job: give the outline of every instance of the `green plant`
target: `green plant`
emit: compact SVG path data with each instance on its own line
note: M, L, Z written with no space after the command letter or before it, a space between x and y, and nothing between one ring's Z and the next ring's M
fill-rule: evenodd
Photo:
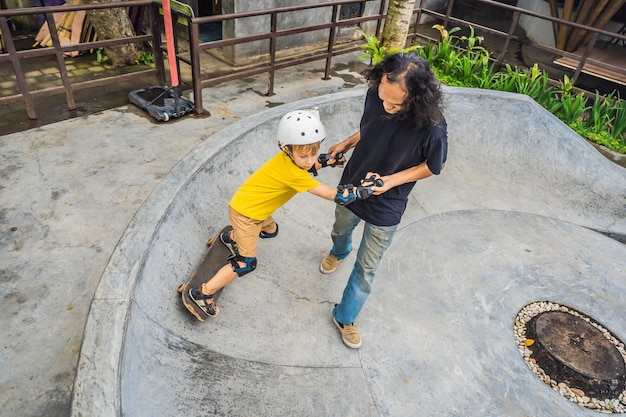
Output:
M470 36L460 36L460 40L467 42L467 49L470 56L473 52L475 48L486 52L486 50L480 45L484 39L484 37L476 35L472 26L469 26L470 32Z
M492 89L500 91L514 92L515 90L516 80L519 76L519 72L516 66L514 69L510 64L505 64L506 72L499 72L495 75Z
M540 77L541 73L536 63L534 66L530 68L523 71L518 71L518 75L515 80L515 91L521 94L525 94L531 96L531 97L539 91L537 91L540 86L541 81Z
M436 52L436 45L433 44L429 42L429 43L421 48L417 51L418 55L422 56L432 67L434 57Z
M437 45L435 53L433 57L433 64L438 65L441 63L447 63L451 60L454 55L454 47L452 43L453 38L452 34L461 29L457 27L450 29L450 31L446 30L444 26L436 24L438 25L433 25L433 28L439 30L441 36L441 40Z
M491 89L494 83L496 78L496 74L494 71L494 64L490 65L483 65L476 74L473 75L473 81L472 85L479 88L486 89Z
M416 51L423 47L419 45L411 46L403 49L397 48L388 48L380 44L379 41L375 35L368 35L362 31L360 32L366 40L366 44L360 46L361 50L367 54L359 58L363 60L369 60L371 65L375 65L382 61L386 56L401 52L403 53Z
M456 60L452 62L454 71L461 82L466 83L470 83L473 78L473 76L478 70L477 66L475 61L466 57L459 55Z
M103 48L100 48L96 49L96 61L101 64L105 64L109 62L110 60L108 56L106 54Z
M530 95L536 102L549 111L554 114L560 107L560 101L558 96L555 92L555 87L550 85L549 84L549 78L547 73L542 71L538 78L537 78L535 87L530 91Z
M626 133L626 101L618 98L618 99L614 101L613 111L614 109L613 118L613 124L611 132L613 138L618 141L619 144L625 146L626 144L626 139L624 136Z
M564 75L564 79L558 82L557 87L561 95L565 96L570 94L573 90L573 84L569 77L566 75Z
M572 125L584 113L586 109L587 100L584 95L584 94L580 93L575 95L571 94L563 94L561 97L561 107L556 114L565 124Z
M585 123L585 126L595 133L599 133L603 131L605 127L611 124L611 113L613 109L613 92L607 96L601 96L596 89L596 95L593 103L589 110L588 116Z
M451 35L461 29L457 27L453 28L448 31L443 25L434 25L433 28L437 29L440 33L441 40L435 48L431 48L424 54L431 63L440 68L443 75L457 80L463 84L470 86L479 85L483 88L493 79L492 72L494 68L490 68L490 53L481 44L484 38L475 34L473 27L470 27L470 32L469 36L456 37Z
M139 59L135 60L135 64L137 64L150 65L154 63L154 55L143 50L140 54Z
M456 86L475 87L525 94L570 126L583 137L621 153L626 153L626 101L616 98L613 93L601 98L598 93L592 106L587 107L588 101L583 93L575 93L573 81L567 75L555 85L550 82L548 74L536 65L524 70L506 64L503 70L496 72L490 58L490 53L481 46L482 37L476 35L471 27L469 36L456 37L451 34L461 29L453 28L448 31L440 24L432 27L438 29L442 39L436 44L429 44L418 52L430 63L436 77L444 84ZM461 47L460 42L466 42L466 48Z
M582 120L578 120L571 125L572 129L573 129L581 136L586 138L591 141L620 153L626 154L626 143L617 139L613 138L610 132L606 131L602 131L598 133L592 131L592 130L585 126L585 124Z

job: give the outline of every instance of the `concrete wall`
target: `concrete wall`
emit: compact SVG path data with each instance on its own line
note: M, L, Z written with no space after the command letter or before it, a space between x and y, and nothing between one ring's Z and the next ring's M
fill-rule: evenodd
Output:
M329 30L316 31L282 37L277 40L276 50L279 57L310 51L318 50L327 46ZM245 44L223 48L220 57L230 64L237 66L266 61L269 55L269 39ZM278 30L289 29L330 22L332 18L332 7L324 7L310 10L279 14L277 26ZM253 2L238 0L222 0L223 14L262 10L297 5L316 4L321 2L314 0L260 0ZM270 15L226 21L223 24L223 39L270 32ZM355 40L360 38L358 31L360 29L367 33L374 33L376 28L376 21L351 26L339 28L336 34L338 42ZM365 2L363 16L370 16L379 13L381 0ZM446 0L426 0L425 8L441 12L445 10Z
M554 47L555 43L554 35L552 27L552 22L526 15L522 15L520 18L519 24L525 31L529 39L539 43ZM518 7L540 13L550 16L550 11L549 4L543 1L527 0L518 0Z
M268 39L206 51L233 66L242 66L268 61L270 44ZM278 58L319 50L327 47L329 29L281 37L277 39L276 51ZM327 23L332 20L332 7L326 7L302 11L278 14L277 30L282 30ZM222 38L226 39L270 32L271 26L270 15L223 21L222 26ZM222 14L227 14L266 10L277 8L320 3L314 0L261 0L254 2L238 0L222 0ZM361 39L359 29L369 34L375 33L377 21L370 21L359 24L341 27L337 29L335 43L348 42ZM441 13L445 12L446 0L426 0L423 8ZM365 2L363 16L372 16L379 13L381 0ZM198 14L198 0L180 0L191 6L197 16ZM437 20L423 14L420 24L426 23ZM180 36L187 37L186 30L181 28ZM420 3L416 0L416 7Z
M310 32L282 37L277 39L276 49L278 56L286 56L308 51L318 50L327 46L329 30L320 30L314 32ZM228 47L223 49L223 59L230 64L238 66L260 62L267 60L269 55L269 40L255 42ZM278 16L277 30L291 29L330 22L332 18L332 6L296 12L282 13ZM270 32L271 27L270 15L225 21L223 25L223 39ZM255 10L264 10L295 5L318 4L317 0L303 0L299 1L287 0L261 0L253 2L234 0L222 1L223 14L245 12ZM338 38L348 41L358 39L357 26L340 28L337 34ZM376 14L380 6L380 0L366 3L364 15Z

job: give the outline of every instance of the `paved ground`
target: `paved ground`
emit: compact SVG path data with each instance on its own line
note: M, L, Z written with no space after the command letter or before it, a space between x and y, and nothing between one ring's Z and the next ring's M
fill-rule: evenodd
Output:
M321 70L314 63L278 73L276 96L266 98L263 76L202 92L211 118L189 117L166 124L155 123L131 104L7 135L0 142L0 230L1 362L0 392L3 416L67 416L73 400L76 415L107 415L121 405L124 415L214 414L219 415L284 415L285 410L306 415L410 415L420 408L427 415L499 415L543 415L588 415L545 387L525 369L510 335L514 313L526 303L544 297L574 305L604 323L624 340L626 335L619 319L624 303L624 245L590 229L625 235L625 170L597 154L586 142L531 119L539 113L524 100L507 109L502 100L487 96L488 107L472 97L453 102L448 114L451 124L451 162L443 176L426 181L416 194L394 247L378 275L389 277L360 319L365 343L359 353L343 347L328 319L329 308L337 299L350 265L347 261L333 278L316 273L317 262L327 249L332 208L304 196L281 213L284 234L263 249L266 260L281 252L280 262L270 261L257 271L257 279L238 281L223 297L224 316L215 323L199 327L177 305L174 289L200 256L204 239L225 221L224 204L238 182L275 148L263 121L275 119L298 100L355 89L354 98L336 97L322 105L335 142L356 128L362 83L353 61L338 63L332 80L321 81ZM184 392L191 363L199 392ZM511 114L524 114L522 121L511 123ZM77 368L79 372L74 399L72 393ZM79 358L83 333L88 335Z
M291 109L318 105L332 144L354 131L359 120L364 89L358 88L278 106L232 125L200 144L164 178L134 217L108 261L92 303L80 357L73 401L75 415L114 415L119 411L128 416L226 415L379 416L526 416L530 415L589 416L596 413L561 398L527 369L512 335L515 316L527 303L547 300L570 306L601 321L623 341L626 336L620 319L626 299L623 258L626 246L601 234L626 235L626 170L612 163L525 96L446 88L451 149L448 166L442 175L418 183L397 236L379 270L374 293L358 321L365 344L357 351L345 348L330 320L330 308L339 298L353 258L347 259L333 276L322 275L316 268L329 247L333 205L308 195L298 196L275 214L282 230L278 239L259 244L259 266L252 276L235 281L221 296L221 316L204 324L197 323L182 307L175 289L191 272L202 255L207 239L228 222L225 207L232 192L245 177L276 151L271 137L280 116ZM339 171L324 170L319 178L336 184ZM239 169L232 168L235 155Z
M117 243L141 206L157 186L179 162L197 146L222 129L248 116L278 105L354 87L362 82L358 72L362 66L354 55L343 61L337 60L332 80L322 81L323 63L315 63L279 72L275 96L266 97L267 81L263 76L226 84L204 92L204 102L211 115L207 118L188 117L165 124L156 123L143 111L130 104L2 136L0 143L0 291L3 308L0 313L1 367L4 371L0 377L0 414L4 416L67 416L76 366L86 319L98 282Z

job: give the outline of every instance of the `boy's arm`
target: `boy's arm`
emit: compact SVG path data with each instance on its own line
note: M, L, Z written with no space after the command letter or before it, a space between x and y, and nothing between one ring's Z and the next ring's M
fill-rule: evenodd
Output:
M331 188L323 184L319 184L319 185L308 191L312 194L331 201L334 201L335 197L337 194L337 188Z

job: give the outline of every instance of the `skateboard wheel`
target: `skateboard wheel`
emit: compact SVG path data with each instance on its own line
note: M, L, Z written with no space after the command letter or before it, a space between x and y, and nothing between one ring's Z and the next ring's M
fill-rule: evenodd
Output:
M185 284L183 283L182 285L181 283L177 289L177 292L180 294L182 294Z
M216 238L215 237L211 238L207 243L207 245L208 247L213 246L211 245L215 242Z

